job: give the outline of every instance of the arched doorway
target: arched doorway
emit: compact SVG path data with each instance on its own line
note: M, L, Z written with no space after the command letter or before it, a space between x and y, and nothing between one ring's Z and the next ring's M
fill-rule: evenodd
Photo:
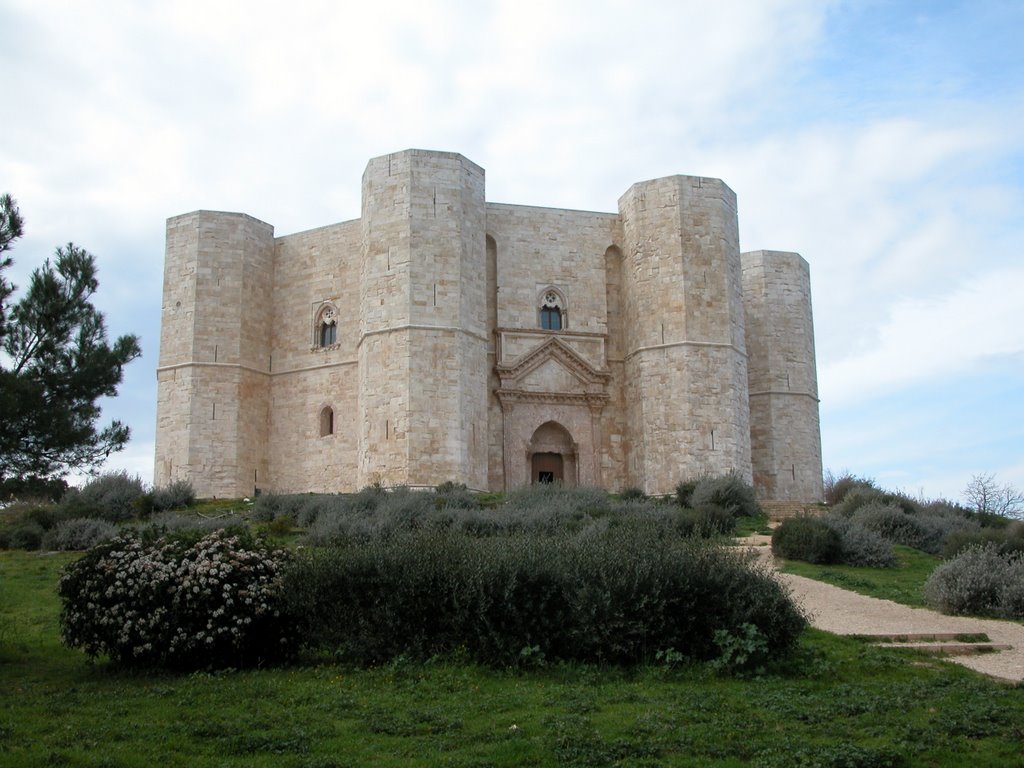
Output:
M561 425L553 421L549 421L539 427L534 433L528 447L528 464L531 474L530 480L531 484L559 483L569 486L577 485L576 468L576 446L569 432Z

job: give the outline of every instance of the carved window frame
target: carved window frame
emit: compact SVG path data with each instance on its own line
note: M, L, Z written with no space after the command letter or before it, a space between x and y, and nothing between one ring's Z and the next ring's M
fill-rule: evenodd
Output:
M556 332L568 330L568 304L564 291L550 284L537 293L537 328ZM551 323L548 318L552 316L557 317L559 328L550 327ZM548 326L544 325L547 320ZM549 314L554 311L554 315Z
M329 300L321 303L314 314L311 332L312 350L331 349L337 347L339 342L337 336L339 321L339 313L336 305Z

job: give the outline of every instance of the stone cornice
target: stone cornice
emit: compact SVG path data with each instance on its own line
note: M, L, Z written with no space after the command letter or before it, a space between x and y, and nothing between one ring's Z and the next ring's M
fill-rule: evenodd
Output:
M667 349L686 346L697 347L725 348L733 350L745 358L748 357L746 351L739 348L731 343L725 342L710 342L686 340L683 341L639 347L629 352L625 355L624 360L628 360L638 354L649 351Z
M609 394L602 392L575 393L561 392L540 392L517 389L497 389L495 393L502 405L521 402L584 405L602 407L611 399Z
M750 392L748 393L748 397L753 397L777 395L789 395L803 397L808 397L812 399L816 402L821 402L816 393L804 391L786 390L762 390L764 391Z

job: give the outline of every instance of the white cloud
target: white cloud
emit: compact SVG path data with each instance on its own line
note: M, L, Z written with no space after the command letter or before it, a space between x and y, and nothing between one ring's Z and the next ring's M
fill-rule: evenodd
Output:
M825 365L820 369L820 391L834 404L845 405L913 383L978 369L990 358L1024 353L1024 325L1021 321L1021 296L1019 286L1024 285L1024 268L1002 270L977 277L949 294L931 299L910 299L894 304L878 330L876 343L861 352Z

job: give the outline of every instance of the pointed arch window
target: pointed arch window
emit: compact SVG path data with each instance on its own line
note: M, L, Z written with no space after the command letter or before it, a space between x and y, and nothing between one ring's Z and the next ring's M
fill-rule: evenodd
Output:
M541 329L548 330L562 330L565 326L565 301L563 296L557 291L553 289L546 289L542 294L539 309L539 324Z
M317 313L314 324L314 347L325 348L337 345L338 313L336 308L333 304L327 303L322 306Z

